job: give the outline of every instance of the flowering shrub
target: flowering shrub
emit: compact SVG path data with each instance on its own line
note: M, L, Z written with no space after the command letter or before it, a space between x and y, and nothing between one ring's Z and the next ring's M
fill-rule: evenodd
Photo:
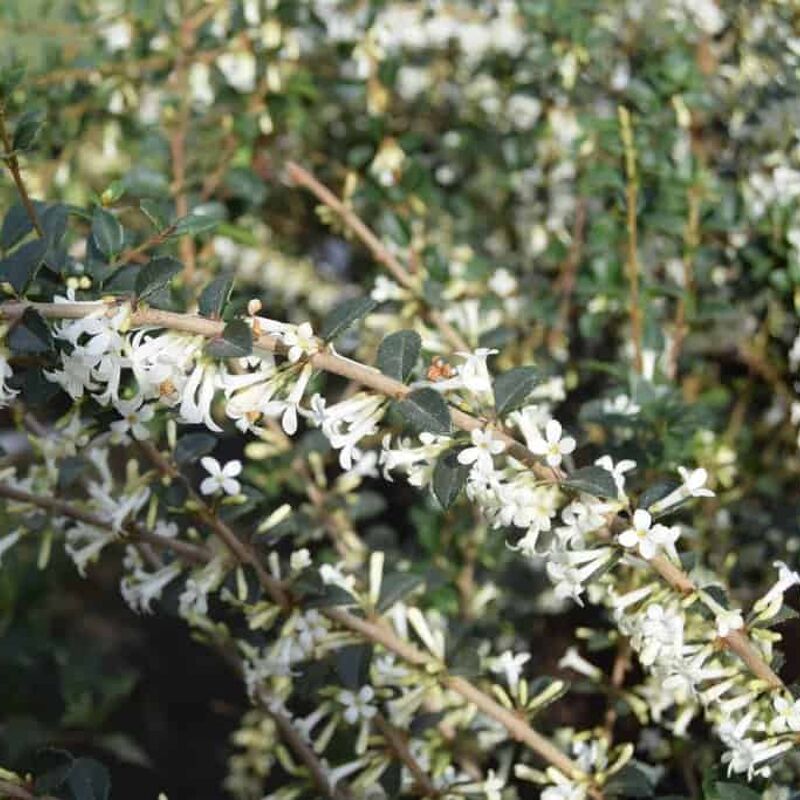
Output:
M26 73L11 55L0 73L0 140L3 147L0 396L9 448L2 464L2 571L11 577L27 560L55 572L62 550L87 581L102 562L116 566L121 596L136 615L173 613L241 677L251 704L228 748L227 793L234 798L521 798L702 797L708 800L788 799L800 778L795 613L787 600L800 580L798 562L800 215L796 12L782 2L382 2L247 0L151 4L73 0L51 40L40 33ZM49 751L41 759L23 751L0 776L8 797L106 798L109 773L86 755ZM27 31L23 6L1 11L11 31Z

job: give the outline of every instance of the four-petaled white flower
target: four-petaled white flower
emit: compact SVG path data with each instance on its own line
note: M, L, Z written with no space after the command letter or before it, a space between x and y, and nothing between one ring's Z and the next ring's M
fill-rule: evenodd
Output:
M554 468L561 464L563 456L572 453L577 445L575 439L569 436L562 437L562 425L558 420L550 419L545 426L545 437L537 430L531 438L530 448L534 454L544 456L548 465Z
M782 695L776 695L773 699L773 706L775 713L772 722L774 728L777 733L782 733L787 731L800 732L800 699L788 698Z
M457 461L463 465L469 465L474 464L479 471L486 473L491 472L493 465L493 456L503 452L505 445L502 441L494 438L491 430L474 429L471 434L472 447L466 448L458 454Z
M238 459L227 462L223 467L214 457L206 456L201 459L202 466L210 475L201 482L200 490L203 495L211 495L221 491L228 495L238 495L241 489L239 481L234 479L242 472L242 464Z
M491 666L492 671L499 674L504 674L512 692L516 692L522 673L522 667L529 661L531 657L530 653L519 653L515 654L511 651L507 650L494 660Z
M673 532L665 526L660 524L653 525L652 514L642 509L637 509L633 516L633 525L618 536L618 543L627 548L637 548L640 555L647 560L652 559L663 545L670 543L674 544Z
M282 335L283 341L289 347L287 355L290 362L295 363L305 354L314 354L318 349L318 343L310 323L304 322L294 328L290 328L284 331Z
M150 432L145 424L153 419L154 413L153 405L142 405L141 397L133 400L121 400L115 403L115 407L122 417L122 419L112 422L110 428L120 438L129 433L135 439L140 441L149 438Z
M371 704L375 697L374 689L369 684L361 687L357 693L350 690L341 690L337 698L340 704L344 707L343 716L348 723L354 724L360 720L369 720L377 714L377 707Z

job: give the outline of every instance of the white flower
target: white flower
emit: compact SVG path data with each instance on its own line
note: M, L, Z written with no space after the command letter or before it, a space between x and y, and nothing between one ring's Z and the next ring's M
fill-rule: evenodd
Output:
M744 627L744 622L741 611L737 609L728 610L724 609L720 609L717 613L715 619L717 636L723 638L729 635L733 631L738 630Z
M776 715L772 718L772 724L775 732L780 733L788 731L800 732L800 699L788 698L783 695L776 695L773 699L773 707Z
M310 553L306 547L295 551L290 554L290 568L292 572L299 572L308 567L312 564Z
M667 544L674 544L675 533L662 524L652 525L652 514L642 509L637 509L633 516L633 526L620 534L618 538L618 543L627 548L638 548L639 554L646 559L652 559L661 547Z
M482 790L486 797L486 800L502 800L502 791L505 786L505 781L500 778L491 768L487 773L487 776L482 786Z
M762 618L770 618L776 615L782 606L785 592L794 586L800 584L800 573L793 571L782 561L776 561L772 564L779 569L778 579L768 592L756 601L753 608Z
M531 656L529 653L521 653L515 654L511 651L507 650L498 657L494 659L491 668L493 672L500 674L504 674L512 693L516 692L522 673L522 667L530 660Z
M457 461L463 465L475 464L476 468L482 472L487 473L491 472L493 467L493 456L503 452L505 445L502 441L495 439L491 430L474 429L471 434L472 447L466 448L457 455Z
M488 287L500 297L507 297L514 293L517 289L518 285L516 278L505 268L500 268L494 272L488 282Z
M291 363L297 362L304 354L309 355L317 352L318 348L318 342L313 332L312 326L307 321L297 326L292 326L287 328L282 334L282 338L288 349L287 357Z
M155 599L159 599L165 587L181 574L181 564L174 562L152 573L148 573L141 569L137 569L133 575L123 577L120 584L120 591L127 604L137 613L152 613L151 603Z
M703 468L698 468L690 471L683 467L677 467L683 481L679 487L666 496L649 507L653 513L660 513L673 506L678 504L691 497L713 497L715 492L705 487L708 476L707 471Z
M200 490L203 495L211 495L221 491L228 495L238 495L241 489L240 483L235 478L242 472L242 464L238 459L227 462L223 467L214 457L206 456L201 459L202 466L210 475L201 482Z
M129 433L138 441L149 439L150 433L145 424L154 418L154 408L150 405L142 405L141 396L131 400L121 400L114 403L115 408L123 418L111 423L110 428L119 438L123 438Z
M545 426L545 437L537 430L531 438L530 448L534 454L544 456L548 465L555 468L561 464L563 456L571 453L575 450L576 442L574 438L568 436L562 437L562 428L561 423L554 419L550 419Z
M493 390L491 380L486 362L489 355L498 353L496 349L479 348L472 353L459 352L457 354L465 358L464 364L459 367L458 373L464 388L475 394L489 393Z
M371 703L375 698L375 693L373 688L368 685L363 685L356 694L349 690L341 690L338 694L337 698L339 703L344 707L343 716L348 723L354 724L360 720L370 720L377 714L378 708Z
M249 93L255 89L256 71L256 58L250 51L240 51L233 53L224 53L218 56L216 63L229 85L241 93Z
M604 455L595 460L595 465L602 467L612 474L618 493L618 499L624 502L626 500L625 485L625 474L636 467L636 462L629 459L625 459L621 460L615 464L609 455Z
M681 652L684 639L684 620L681 614L666 608L658 603L653 603L647 608L638 633L632 640L634 644L639 650L639 658L643 665L648 666L658 661L668 662Z

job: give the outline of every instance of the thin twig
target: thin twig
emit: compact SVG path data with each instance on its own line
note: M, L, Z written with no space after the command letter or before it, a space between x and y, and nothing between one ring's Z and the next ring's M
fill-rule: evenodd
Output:
M673 380L676 378L681 350L687 333L687 314L693 299L694 289L694 260L700 240L699 222L700 218L700 194L698 186L692 186L687 193L688 205L687 220L684 233L684 253L682 261L683 277L682 291L677 303L673 331L673 337L667 360L666 371L669 378Z
M636 153L630 114L626 108L619 106L618 113L625 156L626 182L626 213L627 247L626 268L630 289L629 312L634 353L634 369L641 374L643 368L642 347L642 316L639 292L640 268L638 252L637 214L638 192L638 178L636 162Z
M427 316L453 348L460 351L470 351L471 347L461 335L444 317L439 310L430 307L425 302L411 273L358 216L351 207L343 202L310 172L294 162L288 162L286 172L292 182L309 190L321 202L336 213L346 225L367 248L372 254L376 261L385 267L400 285L410 291L426 309Z
M4 102L0 101L0 139L4 152L2 158L11 174L21 200L28 216L37 234L40 238L45 235L38 216L23 179L17 155L13 150L13 142L7 130Z
M308 356L308 361L315 368L347 378L391 398L402 399L410 391L407 386L384 375L377 370L338 355L326 349ZM133 313L130 321L131 327L148 327L178 330L211 338L220 337L224 327L224 323L194 315L182 314L149 308L141 308ZM41 303L9 302L0 305L0 317L11 320L19 318L27 307L33 307L47 318L82 318L106 307L111 314L116 305L101 303ZM783 683L749 641L745 634L738 631L722 640L730 650L740 656L754 674L773 688L783 688ZM521 443L499 429L494 435L506 444L506 452L532 469L542 482L557 483L564 477L562 472L543 465L536 456ZM697 588L689 576L679 567L660 554L649 561L650 566L670 585L681 594L687 595L696 592ZM481 420L455 408L451 408L451 419L457 428L467 431L483 428L485 423ZM287 348L277 336L261 334L254 338L254 347L265 351L283 353Z

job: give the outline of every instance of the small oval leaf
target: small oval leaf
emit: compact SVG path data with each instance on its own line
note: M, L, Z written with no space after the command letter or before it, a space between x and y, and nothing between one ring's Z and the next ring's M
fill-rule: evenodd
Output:
M353 324L368 314L377 306L377 302L370 297L361 297L346 300L335 307L326 317L323 321L320 332L320 337L326 341L331 341Z
M397 403L397 409L410 425L418 432L428 432L439 435L445 435L451 433L451 418L447 404L440 394L433 389L425 387L411 392L402 400Z
M380 344L377 355L377 365L384 374L398 381L406 382L410 376L418 360L421 348L422 340L418 333L411 331L398 331L385 337Z
M572 473L561 484L567 488L605 498L616 498L618 494L617 486L610 471L598 466L589 466L577 470Z
M496 413L500 416L504 415L523 404L538 383L538 371L532 366L522 366L510 370L496 377L493 387Z

